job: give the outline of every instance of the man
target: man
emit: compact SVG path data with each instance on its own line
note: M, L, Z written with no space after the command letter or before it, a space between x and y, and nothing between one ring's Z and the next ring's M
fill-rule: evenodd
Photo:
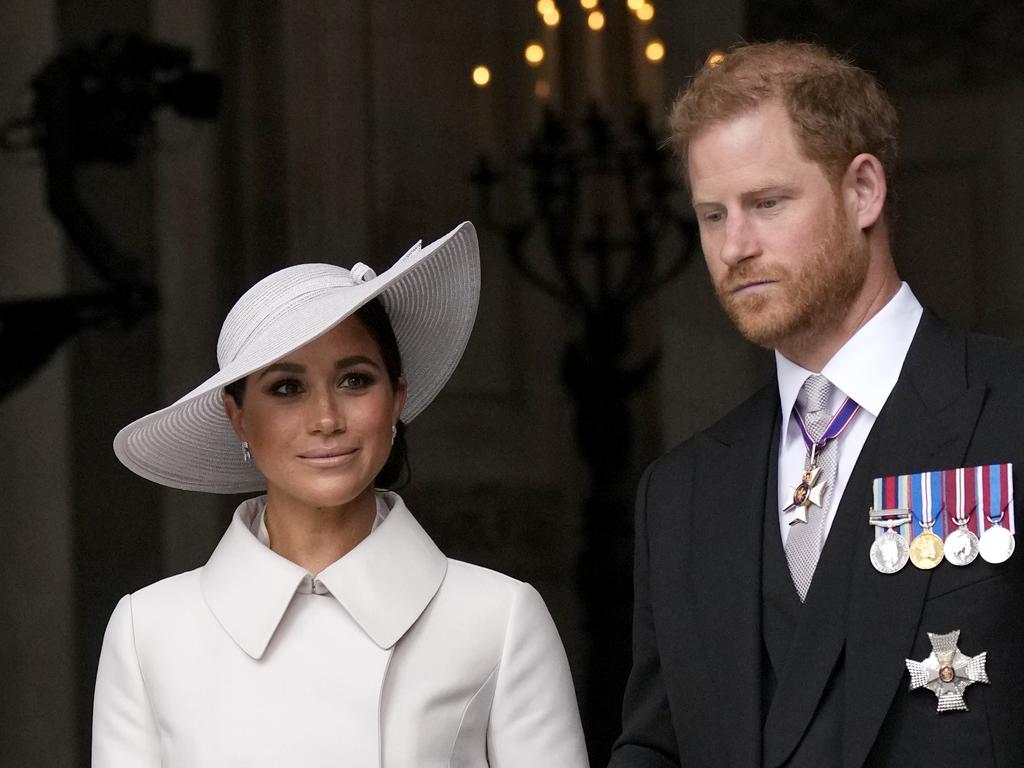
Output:
M776 377L746 403L650 465L641 482L637 502L633 668L624 697L623 733L614 747L611 766L1024 766L1024 554L1001 562L926 563L927 547L907 566L907 531L942 530L928 514L957 516L944 533L976 525L959 483L976 475L956 468L1024 462L1024 350L1012 343L960 333L924 311L893 265L887 192L895 156L896 114L872 76L813 45L776 43L736 47L718 66L702 69L673 110L673 134L690 189L710 276L724 309L747 339L776 351ZM929 506L873 496L873 490L895 488L904 478L907 489L952 488ZM999 505L985 525L1010 527L998 514Z

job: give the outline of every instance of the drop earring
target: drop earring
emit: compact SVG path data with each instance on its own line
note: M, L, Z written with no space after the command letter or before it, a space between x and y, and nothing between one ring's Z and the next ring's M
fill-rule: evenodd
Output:
M393 424L391 434L391 444L394 445L395 440L397 436L397 426Z
M246 441L241 441L241 449L243 461L244 463L249 464L252 459L249 443Z

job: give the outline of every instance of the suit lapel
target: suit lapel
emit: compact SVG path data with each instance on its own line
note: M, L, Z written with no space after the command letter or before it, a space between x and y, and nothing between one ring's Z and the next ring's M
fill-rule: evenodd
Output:
M870 478L962 466L985 398L986 384L968 382L966 372L966 337L925 313L899 381L878 419ZM880 575L869 563L868 552L875 533L865 520L866 506L850 511L860 519L855 531L850 586L846 663L848 674L844 710L844 765L862 766L905 673L904 659L913 645L932 571L923 571L909 565L895 575ZM870 498L866 483L860 496Z
M695 595L697 630L706 659L694 659L691 663L705 665L714 687L716 700L703 703L720 714L716 718L723 726L721 741L730 757L729 765L754 765L760 763L762 722L760 690L762 684L761 597L761 564L764 503L769 462L778 433L778 391L775 379L752 398L746 406L706 433L713 442L700 457L700 468L693 497L708 504L694 531L686 537L693 542L690 594Z

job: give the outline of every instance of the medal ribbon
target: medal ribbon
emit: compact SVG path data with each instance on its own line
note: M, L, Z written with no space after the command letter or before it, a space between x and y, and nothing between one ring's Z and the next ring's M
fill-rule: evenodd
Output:
M941 501L942 493L940 472L923 472L911 476L912 490L912 504L910 508L916 512L913 527L913 536L930 531L943 539L943 528L941 510Z
M859 405L851 399L847 397L839 409L835 412L819 439L816 441L810 436L803 419L798 409L793 410L799 428L809 455L814 447L817 452L831 440L839 437L851 422L860 409Z
M897 526L880 525L880 523L906 518L907 514L900 510L906 510L905 502L908 498L910 490L907 476L891 476L873 479L873 499L874 505L870 515L870 522L876 526L876 538L883 536L888 530L892 530L907 539L911 521L907 520ZM890 514L882 514L883 510Z
M1015 535L1015 525L1012 494L1012 464L998 464L978 467L979 509L984 511L978 522L978 529L980 533L992 527L1003 527ZM983 486L985 490L984 499L981 490Z

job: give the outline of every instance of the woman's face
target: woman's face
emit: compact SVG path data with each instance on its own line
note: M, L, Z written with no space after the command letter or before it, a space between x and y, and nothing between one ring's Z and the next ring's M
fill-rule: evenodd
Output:
M225 395L225 409L240 439L249 442L252 459L268 481L268 504L280 506L285 504L319 508L345 506L371 495L374 479L388 457L392 442L392 426L398 421L405 398L405 381L393 388L376 342L357 317L352 316L324 335L247 378L241 407L229 396Z

